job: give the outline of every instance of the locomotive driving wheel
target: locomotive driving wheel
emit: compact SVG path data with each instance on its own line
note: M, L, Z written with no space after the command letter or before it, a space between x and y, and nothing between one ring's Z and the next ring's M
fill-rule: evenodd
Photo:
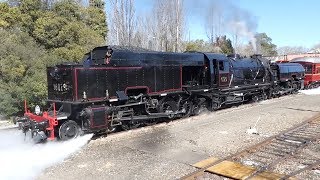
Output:
M79 136L80 132L80 128L76 122L72 120L68 120L64 122L59 128L59 138L64 141L67 140L75 138L78 136Z
M253 95L251 98L252 102L256 103L259 102L260 99L258 95Z
M182 118L186 118L190 116L193 108L193 103L190 101L186 101L183 105L183 109L186 111L182 114Z
M140 122L136 121L129 121L127 122L123 122L121 125L122 129L126 131L127 130L134 129L138 128L141 124Z
M177 103L173 100L166 100L168 101L163 100L163 103L162 101L159 109L160 112L167 113L169 118L169 119L173 119L175 116L174 111L175 113L178 109Z

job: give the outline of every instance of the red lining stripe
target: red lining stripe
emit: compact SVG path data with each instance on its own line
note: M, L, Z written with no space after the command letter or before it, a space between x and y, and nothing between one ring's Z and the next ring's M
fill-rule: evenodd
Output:
M79 68L75 68L75 70L89 69L93 69L95 70L99 69L104 70L121 70L136 69L140 69L143 67L94 67L86 68L83 67Z

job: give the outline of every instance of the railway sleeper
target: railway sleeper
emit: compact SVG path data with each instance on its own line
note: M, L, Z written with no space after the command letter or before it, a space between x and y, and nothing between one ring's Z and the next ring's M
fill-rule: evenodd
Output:
M261 152L267 153L265 154L270 154L276 156L282 157L283 156L288 152L290 151L284 151L279 149L267 148L269 149L265 149Z
M292 152L293 149L296 149L300 147L298 146L294 147L291 148L289 147L277 148L272 148L272 147L268 150L271 150L271 152L278 153L280 155L284 155Z
M282 135L278 137L277 136L277 140L280 140L285 141L291 143L300 144L304 144L311 140L312 139L308 139L303 137L288 135Z
M249 158L251 159L246 159L241 161L241 163L245 165L252 166L260 167L267 162L260 160L262 159Z
M293 135L297 136L309 139L313 139L320 135L318 132L310 132L304 133L300 132L302 133L296 133Z
M288 134L290 135L286 135L284 136L289 137L297 139L301 141L310 141L316 138L317 137L312 136L314 137L310 136L307 136L306 134Z
M291 147L295 148L299 147L299 145L284 141L281 139L278 140L277 138L276 141L272 142L269 146L270 146L274 147L278 149L279 148L284 149L282 148L287 148Z
M264 152L261 152L253 154L253 157L256 157L264 159L267 161L271 161L274 157L275 159L274 155L269 154L271 153Z

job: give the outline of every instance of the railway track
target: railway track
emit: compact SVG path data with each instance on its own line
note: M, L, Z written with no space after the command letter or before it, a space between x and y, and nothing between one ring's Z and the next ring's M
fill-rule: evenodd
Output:
M300 174L320 167L320 157L309 156L305 157L302 152L303 151L309 148L320 138L320 114L317 115L289 129L284 131L277 135L273 136L262 142L222 159L210 158L199 162L193 165L199 169L181 178L182 179L208 179L208 173L210 173L234 179L293 179ZM283 173L275 172L277 166L282 163L283 163L289 160L299 164L293 167L292 166L290 171L287 170Z

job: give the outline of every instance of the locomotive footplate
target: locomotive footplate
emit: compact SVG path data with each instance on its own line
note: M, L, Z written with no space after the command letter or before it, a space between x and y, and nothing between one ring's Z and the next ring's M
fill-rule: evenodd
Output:
M66 114L59 113L57 116L57 112L55 108L55 103L52 104L53 110L40 112L40 106L36 106L35 111L35 113L30 112L27 107L27 103L25 100L25 111L24 116L16 119L14 123L18 123L19 129L21 129L25 135L30 131L31 133L31 137L36 143L44 141L48 139L50 140L54 140L55 139L54 134L54 132L55 126L59 125L58 124L58 119L65 118Z

